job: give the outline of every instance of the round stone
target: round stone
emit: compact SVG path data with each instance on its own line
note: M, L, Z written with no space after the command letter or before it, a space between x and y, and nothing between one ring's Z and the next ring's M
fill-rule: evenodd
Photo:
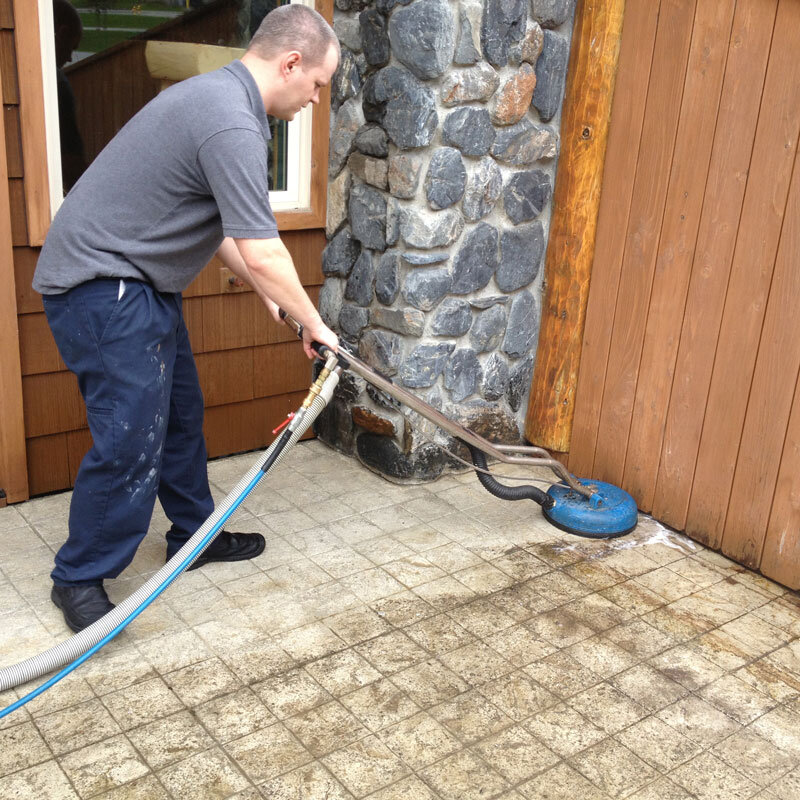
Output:
M505 311L501 305L495 305L477 315L470 332L470 343L477 352L488 352L494 350L499 346L506 328L507 319Z
M386 133L380 126L373 123L367 123L358 130L354 139L354 148L364 155L378 158L386 158L388 155L388 138Z
M544 126L535 125L525 116L521 121L514 125L499 130L490 151L496 159L512 166L528 166L541 159L552 158L557 154L557 140L555 132L551 129Z
M569 57L569 43L566 37L553 31L548 30L544 32L544 40L542 52L536 64L536 88L533 94L532 104L539 112L541 120L547 122L555 116L561 104L565 87L567 68Z
M388 63L390 55L390 46L387 31L387 22L386 17L373 7L364 11L359 15L360 35L364 56L370 66L379 67Z
M417 0L410 6L396 10L392 15L389 24L389 38L393 55L419 78L426 80L442 75L453 59L455 38L453 18L447 0Z
M495 139L496 133L491 123L489 112L483 108L464 107L451 112L446 118L442 127L442 138L445 144L458 148L464 154L470 156L485 156Z
M541 224L537 220L534 224L503 231L500 244L500 262L495 275L496 282L501 291L509 293L529 285L539 273L545 249L544 231Z
M399 270L397 253L386 253L382 255L376 272L375 285L375 292L378 299L384 305L391 305L395 300L399 291Z
M322 254L322 272L327 276L347 277L361 252L361 245L353 236L349 229L343 227L326 246Z
M447 298L440 305L437 310L432 323L431 330L434 335L441 336L458 337L468 332L472 323L472 316L469 305L466 301L455 298Z
M469 221L476 221L489 214L494 207L500 195L502 188L502 176L500 168L492 157L486 156L481 160L469 179L462 204L464 216Z
M431 159L425 181L425 189L428 202L431 208L438 210L450 207L460 200L464 193L466 182L466 171L459 151L450 147L441 147L436 150Z
M382 251L386 249L386 223L387 205L385 196L378 190L363 183L357 183L351 188L348 209L353 237L359 240L364 247L375 250Z
M538 334L539 322L539 303L529 291L522 291L513 298L509 315L506 333L501 347L502 351L513 358L520 358L529 354L534 350Z
M400 378L403 384L410 388L422 388L432 386L443 370L448 358L455 348L453 343L440 343L438 344L424 344L417 346L403 363L400 372Z
M463 229L463 217L457 210L447 209L442 211L433 212L422 210L404 212L401 222L401 236L408 246L420 249L430 249L438 247L448 247L458 239Z
M403 296L407 303L423 311L431 310L450 290L452 285L452 280L449 270L445 268L421 268L415 270L408 275L403 286Z
M450 391L453 401L458 403L475 393L481 380L482 370L475 351L469 348L462 348L454 351L447 360L444 371L444 387Z
M501 67L507 65L510 46L524 35L526 25L528 0L486 0L481 29L481 43L485 58L495 67Z
M380 123L396 146L402 149L421 147L429 145L438 124L434 93L421 83L408 71L400 67L388 66L368 78L364 86L363 95L364 115L370 121Z
M552 189L550 176L542 170L530 170L514 174L503 189L503 200L506 213L514 224L534 219L541 213L550 199Z
M453 294L468 294L486 286L497 268L498 264L498 230L485 222L480 222L465 238L454 261L453 272L453 285L451 290Z
M372 255L368 250L364 250L355 263L346 284L345 293L345 298L354 302L360 306L367 307L371 304L374 293L373 287L375 274L373 264Z
M488 358L483 371L483 378L481 390L482 396L487 400L494 401L502 397L506 392L509 382L509 371L507 363L499 353L494 352Z

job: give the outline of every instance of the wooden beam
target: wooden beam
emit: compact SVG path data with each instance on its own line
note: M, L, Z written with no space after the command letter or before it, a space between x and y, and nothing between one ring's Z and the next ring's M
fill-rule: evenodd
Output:
M529 441L557 452L567 452L569 448L582 339L591 272L603 169L624 14L625 0L584 0L577 7L561 127L562 148L558 166L553 203L554 214L550 230L545 269L545 288L536 367L532 381L525 433Z
M241 57L245 52L244 48L222 47L213 45L184 42L173 42L150 40L145 44L145 59L150 76L163 81L172 82L180 81L194 76L219 69Z
M48 170L43 76L38 3L30 0L14 0L15 37L20 99L20 114L22 130L28 245L42 246L51 220L49 174Z
M10 198L9 194L4 115L0 115L0 410L0 486L8 502L19 502L28 499L28 479L24 430L19 335L17 316L14 264L12 243Z

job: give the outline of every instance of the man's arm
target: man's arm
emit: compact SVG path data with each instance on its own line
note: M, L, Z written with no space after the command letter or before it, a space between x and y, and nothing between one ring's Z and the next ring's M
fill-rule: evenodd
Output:
M266 239L225 239L217 254L229 269L253 288L277 320L277 305L282 308L304 326L303 338L304 348L308 357L313 357L311 342L315 341L337 350L339 338L323 322L317 310L305 291L299 279L290 254L278 237Z
M254 289L276 322L283 323L279 315L279 306L269 297L261 292L251 276L235 242L231 237L225 237L216 254L226 267L238 277Z

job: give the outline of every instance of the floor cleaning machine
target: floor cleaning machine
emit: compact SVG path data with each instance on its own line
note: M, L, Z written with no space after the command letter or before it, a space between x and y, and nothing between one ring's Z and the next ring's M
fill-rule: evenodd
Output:
M302 404L279 435L200 528L168 562L135 592L94 624L46 651L0 671L0 692L61 669L47 681L0 712L0 719L44 692L92 656L140 614L202 554L235 511L265 476L280 463L288 450L302 437L329 402L344 370L352 372L448 433L467 448L479 480L488 491L501 499L514 500L529 499L540 505L546 519L561 530L584 537L604 539L625 535L635 528L638 516L636 503L628 493L608 483L575 478L545 450L535 447L494 444L447 417L363 362L342 345L336 354L323 345L314 345L323 365ZM549 468L557 479L546 492L533 485L508 486L497 481L488 468L487 456L501 463ZM285 321L302 337L302 327L294 320L284 314Z

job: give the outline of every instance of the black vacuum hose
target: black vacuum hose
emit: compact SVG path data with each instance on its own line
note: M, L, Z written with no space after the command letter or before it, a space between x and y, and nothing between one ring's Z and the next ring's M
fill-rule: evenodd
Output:
M494 477L482 471L487 469L487 461L484 453L466 442L463 442L469 449L473 463L477 468L476 473L481 484L493 495L505 500L513 500L530 499L544 508L551 508L554 504L554 499L537 487L530 485L525 485L514 487L507 486L498 482Z

